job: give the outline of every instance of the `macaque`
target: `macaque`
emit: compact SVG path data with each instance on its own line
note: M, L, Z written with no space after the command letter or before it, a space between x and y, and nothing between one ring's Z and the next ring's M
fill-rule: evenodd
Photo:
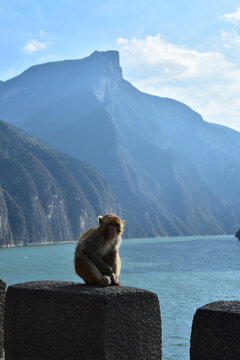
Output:
M91 227L82 234L76 246L74 258L74 264L76 273L84 280L87 285L93 285L108 286L113 285L117 286L121 285L118 278L121 270L121 262L119 254L119 248L124 225L126 221L113 214L107 214L107 215L98 217L99 226Z

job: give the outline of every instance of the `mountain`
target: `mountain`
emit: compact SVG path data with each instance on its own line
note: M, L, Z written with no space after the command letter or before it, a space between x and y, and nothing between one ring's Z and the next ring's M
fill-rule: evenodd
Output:
M0 242L0 246L8 246L38 243L66 241L76 240L84 229L97 223L97 215L109 212L122 212L119 203L104 179L85 163L64 154L50 147L39 140L0 120Z
M157 97L140 92L123 78L119 60L119 55L117 51L97 52L82 60L70 60L33 66L17 77L0 84L0 118L13 124L39 137L63 151L88 163L98 171L108 182L120 201L122 208L128 211L128 219L134 228L133 236L181 235L234 233L239 226L240 218L238 210L240 203L239 181L240 177L240 134L224 127L218 126L205 122L202 117L187 106L172 99Z

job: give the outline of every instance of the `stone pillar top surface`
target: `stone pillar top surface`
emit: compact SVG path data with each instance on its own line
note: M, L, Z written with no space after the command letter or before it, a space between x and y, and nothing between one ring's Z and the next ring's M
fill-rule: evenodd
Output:
M70 281L64 281L44 280L39 281L32 281L15 284L9 286L9 287L22 289L45 290L49 290L67 292L75 292L89 294L95 293L111 295L112 294L118 294L143 293L149 293L150 291L143 289L127 286L108 286L104 287L100 286L86 285L81 283Z
M128 295L141 294L142 296L151 294L157 296L156 294L147 290L139 288L124 286L111 286L105 287L95 286L91 286L76 282L60 281L51 281L45 280L43 281L36 281L20 283L11 285L8 287L8 291L12 289L17 290L41 291L52 292L71 293L88 296L104 296L110 297L118 295Z
M204 306L199 308L198 311L211 311L233 313L240 313L240 301L216 301L218 302L214 302L204 305Z

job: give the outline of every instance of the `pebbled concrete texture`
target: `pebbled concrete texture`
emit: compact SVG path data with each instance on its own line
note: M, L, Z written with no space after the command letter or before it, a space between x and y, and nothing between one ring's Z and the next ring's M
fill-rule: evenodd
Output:
M9 286L6 295L4 331L6 360L46 360L65 359L72 360L100 360L104 359L111 360L142 360L161 359L161 322L159 302L156 294L146 290L129 287L104 287L92 286L71 282L43 281L36 281Z
M2 358L4 354L3 347L3 340L4 342L3 334L3 330L4 312L5 295L6 291L6 283L4 280L0 279L0 359Z
M240 301L218 301L206 305L198 309L197 310L194 317L192 327L190 353L190 360L240 360L240 342L239 338L240 330Z

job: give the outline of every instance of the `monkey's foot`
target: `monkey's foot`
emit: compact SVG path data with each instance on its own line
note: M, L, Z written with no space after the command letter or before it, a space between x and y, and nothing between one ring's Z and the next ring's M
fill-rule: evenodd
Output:
M117 276L113 273L112 273L110 277L111 279L111 284L115 286L120 286L121 285L120 281Z
M100 280L99 283L100 286L110 286L112 282L111 277L109 276L104 275Z

